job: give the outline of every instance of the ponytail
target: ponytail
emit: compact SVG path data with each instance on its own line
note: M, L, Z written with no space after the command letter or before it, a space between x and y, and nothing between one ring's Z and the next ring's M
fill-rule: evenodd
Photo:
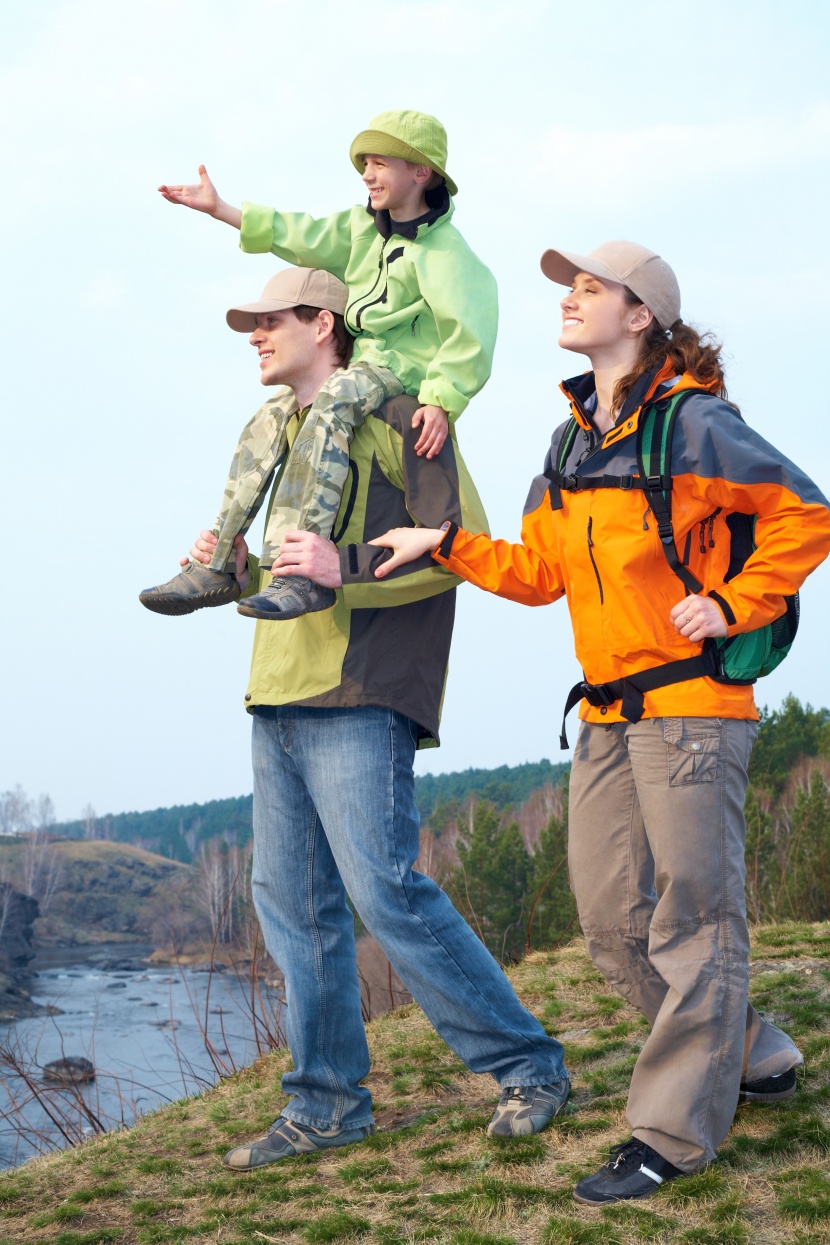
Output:
M655 318L644 333L640 355L633 369L618 381L614 389L612 409L615 413L621 409L630 390L642 374L662 367L667 360L678 375L689 373L709 390L726 400L727 394L721 356L722 346L711 333L699 334L695 329L678 319L669 330L664 329ZM632 306L641 305L642 301L625 286L624 291L626 303Z

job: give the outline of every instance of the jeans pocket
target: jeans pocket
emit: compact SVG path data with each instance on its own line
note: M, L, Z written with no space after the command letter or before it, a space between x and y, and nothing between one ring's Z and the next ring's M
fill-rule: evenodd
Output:
M663 723L663 733L667 751L669 786L674 787L694 785L713 782L717 779L721 740L721 724L719 719L695 718L664 718Z

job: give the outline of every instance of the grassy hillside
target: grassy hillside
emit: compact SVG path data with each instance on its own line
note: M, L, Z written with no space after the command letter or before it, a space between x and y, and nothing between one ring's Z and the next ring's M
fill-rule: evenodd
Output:
M154 924L169 922L169 914L193 872L192 868L130 845L102 841L67 840L55 842L50 849L59 865L57 887L46 905L42 904L36 935L40 943L57 941L69 944L151 938ZM0 840L0 865L20 874L26 844L18 838L5 837Z
M692 1245L827 1245L830 1214L830 925L761 927L753 938L752 994L757 1006L775 1016L798 1040L808 1060L796 1098L778 1107L742 1106L716 1166L667 1187L646 1202L601 1209L579 1207L570 1197L574 1181L598 1167L610 1146L627 1136L623 1107L631 1068L644 1035L645 1024L598 978L580 941L553 953L535 953L510 974L523 999L565 1043L575 1086L568 1114L540 1137L501 1142L486 1139L483 1131L496 1097L493 1081L467 1073L413 1005L375 1021L369 1029L374 1065L368 1082L375 1097L379 1132L363 1145L283 1162L256 1174L231 1174L219 1161L225 1149L266 1128L283 1104L277 1081L288 1062L284 1054L269 1056L196 1100L177 1103L126 1131L90 1142L78 1151L47 1157L0 1178L0 1241L5 1245L97 1245L104 1242L145 1245L157 1242L308 1245L336 1242L363 1245L636 1245L659 1241Z

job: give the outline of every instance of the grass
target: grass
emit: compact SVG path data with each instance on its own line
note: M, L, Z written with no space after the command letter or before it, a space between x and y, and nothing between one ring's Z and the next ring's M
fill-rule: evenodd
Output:
M717 1165L668 1186L647 1202L590 1209L572 1201L572 1184L603 1162L609 1147L628 1136L624 1113L628 1080L646 1031L639 1018L603 984L579 941L555 953L536 953L510 973L524 1002L565 1040L575 1088L564 1115L541 1136L504 1141L487 1137L484 1130L498 1093L492 1081L469 1074L435 1035L416 1006L404 1007L369 1026L374 1067L368 1081L377 1105L378 1132L361 1145L300 1157L251 1174L233 1174L223 1167L220 1156L239 1138L258 1135L284 1104L278 1081L289 1065L285 1053L268 1056L200 1097L147 1116L134 1128L90 1141L78 1150L46 1157L0 1176L0 1245L262 1245L338 1245L737 1245L826 1245L830 1215L830 925L761 928L754 937L752 986L754 1001L797 1033L809 1061L795 1098L775 1108L741 1107Z

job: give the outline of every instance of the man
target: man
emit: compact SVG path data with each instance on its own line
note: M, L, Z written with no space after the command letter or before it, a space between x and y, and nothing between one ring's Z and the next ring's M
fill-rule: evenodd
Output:
M285 975L288 1040L295 1066L281 1084L292 1100L265 1137L230 1151L224 1162L234 1170L250 1170L292 1155L354 1143L374 1131L370 1092L360 1083L370 1070L356 965L352 903L437 1031L474 1072L490 1072L504 1090L488 1131L506 1136L539 1131L566 1104L569 1088L561 1047L520 1004L502 971L435 883L412 869L419 850L413 766L416 748L437 743L440 706L445 681L458 580L426 555L379 582L373 572L390 554L366 542L393 526L437 525L447 519L481 530L485 522L481 503L451 437L431 462L414 451L420 432L411 425L418 401L405 395L388 400L361 425L351 444L349 474L330 541L308 532L289 532L273 571L312 579L336 592L335 607L279 623L258 622L246 705L253 718L254 806L253 895L268 950ZM286 434L291 445L314 396L338 368L346 287L326 273L310 273L303 283L303 305L294 311L290 291L297 288L295 269L269 280L260 302L228 311L230 327L247 332L259 355L263 384L289 386L272 401L293 404ZM237 579L244 594L258 591L268 582L237 536ZM217 538L204 530L190 553L195 562L208 564Z

